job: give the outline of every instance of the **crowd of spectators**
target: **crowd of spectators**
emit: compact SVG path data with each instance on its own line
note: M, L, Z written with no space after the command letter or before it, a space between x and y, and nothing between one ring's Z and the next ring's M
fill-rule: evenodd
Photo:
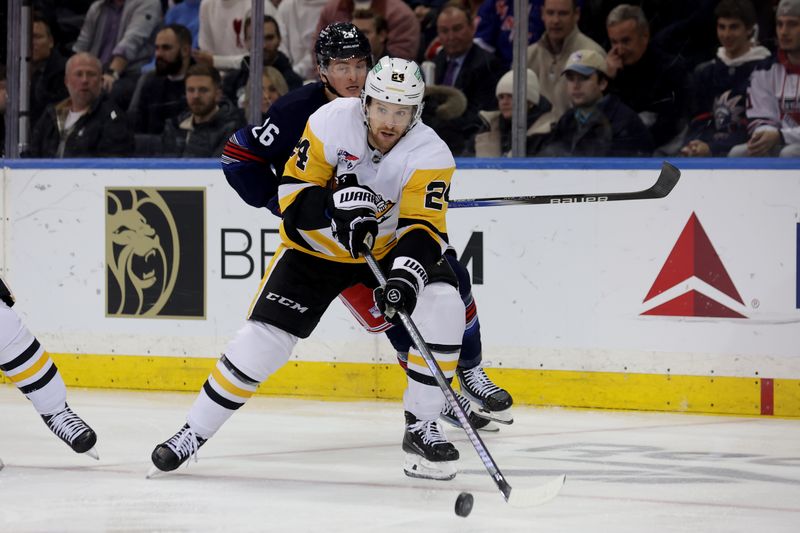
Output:
M800 0L529 0L528 41L526 61L527 156L683 156L687 157L800 156ZM250 53L253 31L250 0L86 0L61 3L50 0L32 0L28 120L24 157L219 157L228 135L244 125L250 90ZM416 60L422 65L428 89L423 120L443 138L456 156L498 157L510 155L514 90L512 70L513 0L264 0L262 115L277 98L318 77L312 50L319 31L331 22L352 21L370 41L374 62L386 55ZM5 113L6 68L0 64L0 113ZM5 125L0 123L0 142L5 136Z

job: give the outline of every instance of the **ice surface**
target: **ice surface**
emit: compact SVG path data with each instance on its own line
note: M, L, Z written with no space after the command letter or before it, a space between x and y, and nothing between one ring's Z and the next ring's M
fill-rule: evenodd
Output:
M438 532L727 532L797 532L800 524L800 421L792 420L529 408L515 406L515 424L482 437L512 486L531 486L564 472L568 481L555 501L533 509L515 509L505 503L460 429L448 427L448 434L461 451L460 472L452 482L437 482L407 478L401 471L402 406L397 402L332 402L254 397L200 451L199 462L155 479L145 480L151 449L179 429L195 394L84 390L69 389L69 405L98 431L100 462L75 454L49 432L28 401L14 388L0 385L0 456L7 466L0 472L0 532L55 531L145 531ZM475 495L474 512L466 519L454 515L455 498L464 490Z

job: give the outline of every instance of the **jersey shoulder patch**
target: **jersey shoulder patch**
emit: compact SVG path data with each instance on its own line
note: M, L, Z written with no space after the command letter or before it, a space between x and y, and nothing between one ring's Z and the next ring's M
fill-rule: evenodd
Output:
M407 135L409 143L406 148L413 156L413 166L419 169L441 169L455 167L455 161L451 151L444 141L437 135L433 129L423 123L418 123Z
M337 98L321 107L309 117L308 124L315 136L325 145L341 144L344 140L353 135L357 135L365 128L360 110L360 98Z

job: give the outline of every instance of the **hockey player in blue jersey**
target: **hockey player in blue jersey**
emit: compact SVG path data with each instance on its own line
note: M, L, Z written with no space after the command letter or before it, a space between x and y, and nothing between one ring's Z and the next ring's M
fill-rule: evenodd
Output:
M338 97L360 97L371 63L371 52L368 39L351 23L334 23L323 29L316 44L315 51L321 81L308 84L283 96L272 105L263 124L244 128L236 132L227 143L221 159L224 173L229 183L246 203L257 208L266 207L277 216L281 216L277 196L278 186L286 164L303 132L309 117L319 108ZM472 411L469 401L462 395L459 399L468 412L475 427L489 432L499 429L490 420L511 424L512 396L492 382L482 368L480 328L468 273L458 260L452 248L445 255L458 279L460 293L466 307L466 323L457 371L462 393L480 407L477 413ZM377 311L371 290L361 284L343 292L340 298L367 330L374 333L385 331L397 352L400 364L405 370L411 340L403 327L394 327ZM456 415L448 404L442 413L443 419L458 426Z

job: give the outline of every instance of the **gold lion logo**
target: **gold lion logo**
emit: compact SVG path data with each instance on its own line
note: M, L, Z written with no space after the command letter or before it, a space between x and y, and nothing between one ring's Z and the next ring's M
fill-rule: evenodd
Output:
M108 291L107 308L108 315L125 316L156 317L171 297L178 275L178 262L180 255L178 232L172 213L162 196L153 188L135 189L106 189L106 241L107 287Z

